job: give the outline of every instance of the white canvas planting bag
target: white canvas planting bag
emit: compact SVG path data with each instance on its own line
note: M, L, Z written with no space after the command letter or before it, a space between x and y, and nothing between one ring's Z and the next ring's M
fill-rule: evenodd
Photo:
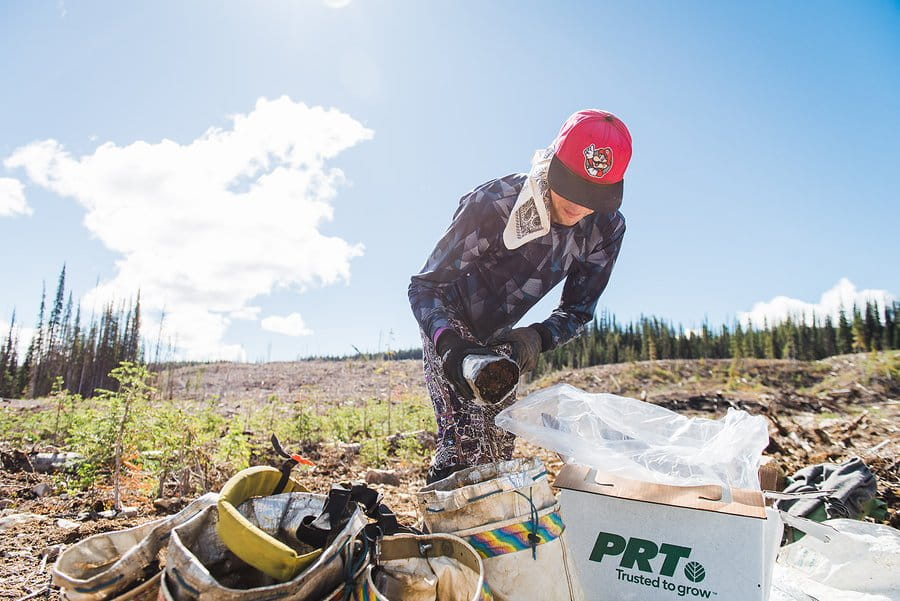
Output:
M357 506L347 522L307 567L289 581L281 582L252 567L230 551L217 533L218 513L214 506L173 531L160 591L160 601L317 601L331 598L362 572L366 564L356 537L368 521ZM236 508L252 525L301 554L308 554L315 551L303 545L295 536L305 516L320 516L327 497L310 493L294 492L249 499Z
M218 497L214 492L198 498L177 514L149 522L132 528L106 533L96 534L77 543L62 552L51 571L53 583L60 587L61 598L68 601L142 601L155 599L159 583L161 564L172 529L184 523L204 509L215 504Z
M375 562L368 566L363 576L359 580L353 597L354 601L491 601L493 597L484 577L482 560L472 547L456 536L444 534L417 535L407 534L382 537L376 542Z
M430 532L442 532L456 535L472 546L483 558L486 580L495 598L501 601L560 600L581 601L584 596L569 556L564 533L565 528L557 500L547 480L547 473L541 461L535 458L499 462L467 468L421 489L417 495L426 526Z

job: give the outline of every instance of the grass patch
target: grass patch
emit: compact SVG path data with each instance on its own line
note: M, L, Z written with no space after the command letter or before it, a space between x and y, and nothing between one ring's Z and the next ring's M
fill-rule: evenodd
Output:
M366 466L382 466L395 460L424 463L430 453L414 435L389 441L391 434L437 429L432 408L428 399L399 395L392 399L375 399L358 403L328 402L324 399L285 401L272 394L261 404L243 403L253 408L245 414L226 415L215 397L205 402L160 399L150 384L151 377L142 366L129 365L118 373L123 379L118 391L106 391L88 400L56 389L45 409L0 412L0 441L17 448L57 448L82 454L86 459L76 474L61 476L60 484L68 490L86 490L107 484L119 472L126 486L148 495L164 494L167 486L177 485L177 494L189 495L218 487L233 473L253 463L268 461L271 433L277 434L287 448L308 449L322 443L360 443L359 461Z

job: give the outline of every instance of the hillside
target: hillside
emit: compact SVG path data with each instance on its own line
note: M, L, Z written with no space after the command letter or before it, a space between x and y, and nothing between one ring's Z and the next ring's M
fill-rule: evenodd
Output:
M40 572L42 558L90 534L137 524L174 509L203 488L217 488L235 469L220 452L225 441L245 450L250 463L277 463L266 442L270 431L277 431L289 447L298 449L318 465L314 470L297 472L297 478L313 490L324 490L334 480L360 479L373 467L393 470L400 485L381 484L386 500L405 521L416 521L413 492L423 484L433 424L418 361L371 362L353 360L257 364L222 363L176 367L158 375L152 409L158 415L221 417L208 440L195 439L190 465L161 476L151 475L150 465L133 456L124 499L137 509L133 516L108 519L97 513L112 506L108 476L101 471L88 489L80 489L71 476L28 472L20 457L38 451L69 450L63 437L51 438L56 399L7 400L0 403L0 454L4 460L0 475L0 558L0 599L16 599L46 585L46 575ZM872 354L839 356L816 362L765 360L681 360L629 363L559 371L523 385L523 394L562 381L592 392L609 392L643 399L688 414L709 417L721 416L731 406L768 417L771 441L766 453L788 474L809 464L861 456L879 477L879 494L889 503L891 524L900 527L900 351ZM519 440L517 455L540 455L554 473L561 463L554 455ZM8 518L21 514L38 516L13 525ZM153 503L158 481L167 499ZM409 436L390 435L411 429ZM181 427L175 418L170 427Z

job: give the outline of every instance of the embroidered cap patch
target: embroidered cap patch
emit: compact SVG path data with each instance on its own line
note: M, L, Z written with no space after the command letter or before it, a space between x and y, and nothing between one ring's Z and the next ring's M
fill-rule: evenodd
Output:
M592 177L598 178L602 178L608 173L612 166L613 162L613 155L611 147L595 148L593 143L583 150L585 160L584 164L586 172Z

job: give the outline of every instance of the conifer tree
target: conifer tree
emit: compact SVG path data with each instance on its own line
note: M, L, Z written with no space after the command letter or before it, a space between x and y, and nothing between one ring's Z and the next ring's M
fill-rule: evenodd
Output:
M900 324L898 324L898 316L900 316L900 301L898 301L893 303L892 312L892 327L893 331L891 347L893 349L900 349Z
M705 320L701 329L701 333L700 348L698 356L702 358L710 357L711 346L711 332L707 321Z
M44 350L45 341L44 330L44 317L46 297L46 287L42 284L42 293L38 319L35 330L35 334L31 342L27 355L31 361L28 386L31 398L37 397L37 391L41 384L42 370L42 358Z
M764 356L768 359L776 359L776 346L774 330L773 330L768 327L767 321L764 317L764 334L765 338L764 343Z
M753 325L752 320L748 320L746 333L741 333L742 343L741 353L745 357L756 357L757 355Z
M865 326L863 320L860 310L854 304L853 313L853 321L851 326L852 338L852 352L865 352L868 348L868 344L866 338Z
M877 303L867 301L865 311L865 330L866 348L871 351L881 350L882 346L882 326L878 317L878 308Z
M12 396L24 396L27 390L30 381L34 350L34 342L33 339L26 351L26 354L22 364L18 369L16 373L15 394Z
M65 283L66 269L64 264L58 279L58 283L52 308L50 314L47 327L47 362L52 370L57 349L58 339L63 316L64 305L63 304L65 292Z
M15 334L16 324L16 317L15 310L13 310L8 333L0 349L0 397L9 397L18 396L15 386L17 361L16 350L17 342L17 338Z
M895 320L896 315L892 307L889 307L885 302L884 311L884 326L882 330L881 348L887 350L887 349L896 348L894 341L894 331L896 327Z
M830 315L826 315L824 325L822 329L822 357L827 357L837 354L837 349L836 332L833 326L832 320Z
M797 341L796 330L791 318L789 316L782 327L784 342L782 349L781 356L784 359L797 359Z
M837 337L837 348L838 354L847 354L853 352L853 336L850 325L843 307L840 308L839 315Z
M735 325L734 334L731 338L731 341L729 351L732 358L736 358L738 359L744 357L744 351L745 349L743 329L739 321Z

